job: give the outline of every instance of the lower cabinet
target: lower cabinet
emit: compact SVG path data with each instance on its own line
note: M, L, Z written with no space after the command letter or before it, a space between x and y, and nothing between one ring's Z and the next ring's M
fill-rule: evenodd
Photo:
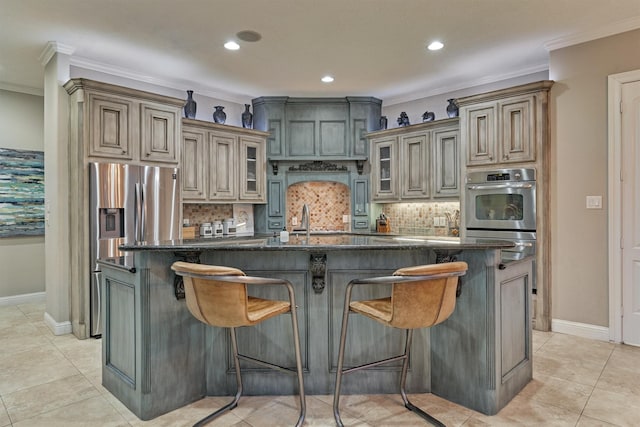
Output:
M235 371L232 360L229 334L225 329L206 326L190 314L184 299L176 299L177 280L170 267L174 261L186 259L212 265L230 265L241 269L249 275L287 279L294 285L305 376L305 388L308 394L331 394L333 390L346 285L351 279L389 275L397 268L455 258L468 263L469 269L462 278L460 295L451 318L432 328L415 331L406 391L413 393L431 392L443 398L491 416L506 405L532 378L531 289L531 259L501 267L499 250L405 248L393 250L335 248L322 251L292 250L144 250L136 252L136 269L133 273L104 262L102 279L104 320L102 377L104 386L142 420L150 419L209 395L225 396L235 394ZM395 356L402 351L404 331L386 327L361 316L351 316L345 366L356 366L376 359ZM279 316L255 327L238 329L238 344L243 354L273 361L283 366L295 366L290 318ZM344 393L396 393L400 372L399 362L345 376L343 384ZM248 393L256 395L297 394L294 378L243 362L243 383ZM249 288L252 296L287 300L287 291L281 287L260 286ZM381 287L355 287L353 299L381 298L389 295L389 289Z

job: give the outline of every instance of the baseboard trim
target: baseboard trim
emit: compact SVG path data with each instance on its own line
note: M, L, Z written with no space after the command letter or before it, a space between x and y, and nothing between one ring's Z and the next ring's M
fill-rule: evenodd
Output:
M35 293L26 294L4 297L0 297L0 306L10 306L26 304L43 303L46 301L46 296L45 292L37 292Z
M610 341L609 328L601 326L588 324L557 319L552 319L551 326L552 332L556 332L602 341Z
M57 322L49 313L45 312L44 317L44 322L54 335L63 335L72 333L72 326L70 321L61 322Z

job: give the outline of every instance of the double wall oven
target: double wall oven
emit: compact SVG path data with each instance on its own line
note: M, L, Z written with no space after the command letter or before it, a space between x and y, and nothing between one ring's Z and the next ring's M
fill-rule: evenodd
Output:
M470 238L495 240L499 239L512 241L516 244L515 248L503 251L503 261L510 261L517 260L535 254L536 238L536 170L531 168L503 169L467 173L465 185L465 214L466 236Z

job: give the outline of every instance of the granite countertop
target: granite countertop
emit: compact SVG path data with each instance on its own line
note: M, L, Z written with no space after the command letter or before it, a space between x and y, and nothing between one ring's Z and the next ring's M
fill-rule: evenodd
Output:
M320 250L389 249L393 250L422 248L448 250L477 249L503 249L515 247L514 243L502 240L472 239L463 239L448 237L401 235L391 235L376 233L312 233L308 242L304 233L298 234L292 233L288 242L284 243L277 237L270 235L261 235L214 238L203 238L137 243L126 243L118 247L124 251L161 251L165 250L180 251L227 250Z

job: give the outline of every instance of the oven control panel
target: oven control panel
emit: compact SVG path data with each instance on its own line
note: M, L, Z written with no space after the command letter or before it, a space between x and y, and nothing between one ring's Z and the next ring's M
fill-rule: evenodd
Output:
M468 173L466 180L467 183L473 183L477 184L499 182L512 182L531 181L535 181L535 169L530 168L528 169L504 169L491 171L473 172Z

